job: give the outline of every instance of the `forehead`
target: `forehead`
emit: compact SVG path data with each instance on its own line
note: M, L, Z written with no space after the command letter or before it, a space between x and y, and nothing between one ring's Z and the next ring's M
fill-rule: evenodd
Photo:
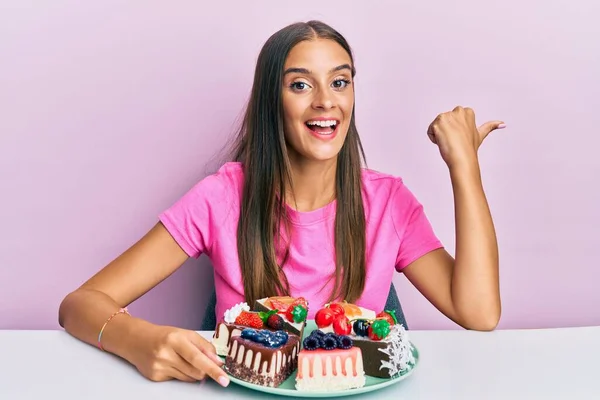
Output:
M316 40L303 41L294 46L288 55L285 64L285 68L297 67L298 68L305 68L315 73L327 73L333 68L343 64L351 64L351 60L349 54L337 42L327 39L314 39Z

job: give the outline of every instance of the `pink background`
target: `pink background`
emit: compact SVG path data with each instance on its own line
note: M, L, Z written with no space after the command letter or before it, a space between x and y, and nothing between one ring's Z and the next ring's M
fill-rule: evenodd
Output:
M425 206L438 235L453 253L454 224L451 188L447 169L436 149L426 138L425 131L432 118L458 104L474 107L480 123L488 119L504 119L509 127L490 136L480 152L485 185L497 229L500 247L503 312L500 328L556 327L600 324L600 274L597 258L600 203L598 150L600 45L599 7L595 1L482 1L350 2L305 1L300 4L277 1L237 2L94 1L35 2L7 0L0 8L0 328L56 329L59 301L145 233L156 221L156 216L215 166L211 156L223 146L249 93L256 55L269 35L290 22L315 18L324 20L344 33L356 52L358 125L367 151L370 167L403 176ZM187 262L179 271L130 307L131 311L154 322L198 329L212 284L212 272L207 258ZM401 275L397 276L398 291L412 329L457 328L432 307Z

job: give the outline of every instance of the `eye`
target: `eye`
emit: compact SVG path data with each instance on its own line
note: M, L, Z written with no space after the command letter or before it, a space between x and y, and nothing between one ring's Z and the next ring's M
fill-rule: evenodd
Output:
M335 89L342 89L346 87L351 84L350 80L344 79L336 79L332 84Z
M295 91L301 91L305 90L309 88L309 86L307 83L299 81L298 81L290 84L290 88Z

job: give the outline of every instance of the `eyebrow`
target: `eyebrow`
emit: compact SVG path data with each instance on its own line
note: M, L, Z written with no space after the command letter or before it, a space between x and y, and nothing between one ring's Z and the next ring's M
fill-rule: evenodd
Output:
M284 75L291 73L312 74L312 72L306 68L292 67L290 68L289 68L284 71ZM352 73L354 73L354 68L349 65L351 64L342 64L330 70L330 73L337 72L343 70L348 70Z

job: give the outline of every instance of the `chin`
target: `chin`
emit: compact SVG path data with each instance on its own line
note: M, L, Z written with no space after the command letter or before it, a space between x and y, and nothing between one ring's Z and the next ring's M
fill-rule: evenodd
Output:
M323 163L335 161L337 160L338 153L334 155L329 156L321 155L317 155L306 157L303 159L308 160L314 162L319 162Z
M318 162L325 162L335 160L336 161L342 147L334 146L327 146L327 148L323 148L305 149L299 154L303 159Z

